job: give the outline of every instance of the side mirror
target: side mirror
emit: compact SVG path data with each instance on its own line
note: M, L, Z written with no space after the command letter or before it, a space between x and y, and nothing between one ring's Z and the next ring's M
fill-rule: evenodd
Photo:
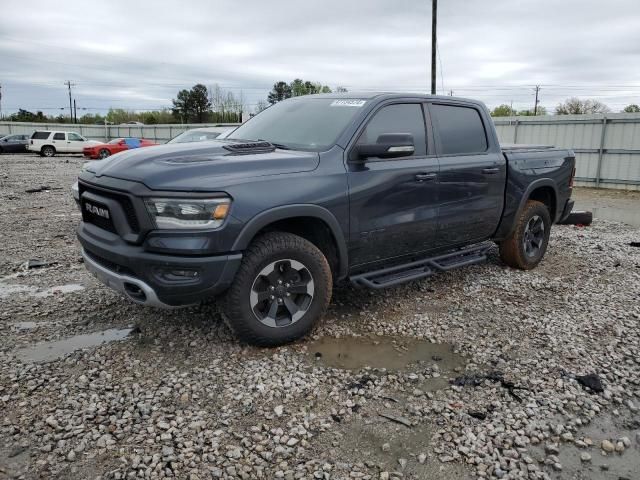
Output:
M358 160L363 161L370 157L385 158L395 158L409 156L413 155L415 151L414 140L412 134L400 133L387 133L378 136L376 143L372 144L360 144L356 146L357 156Z

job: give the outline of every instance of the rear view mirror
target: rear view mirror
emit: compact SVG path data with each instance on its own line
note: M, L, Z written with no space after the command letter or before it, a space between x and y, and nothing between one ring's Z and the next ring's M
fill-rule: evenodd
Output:
M356 146L357 158L362 161L372 157L381 158L394 158L414 155L415 149L413 135L404 133L387 133L378 136L376 143L372 144L360 144Z

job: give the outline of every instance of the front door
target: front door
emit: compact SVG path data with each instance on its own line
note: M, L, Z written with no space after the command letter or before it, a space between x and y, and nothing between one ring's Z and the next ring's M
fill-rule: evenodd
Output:
M437 183L438 161L433 153L433 146L428 144L425 117L422 103L396 103L384 105L371 114L356 143L375 143L379 135L389 133L407 133L413 136L415 147L414 155L392 159L370 158L364 164L347 162L350 205L350 259L354 266L378 261L432 248L435 240L437 228Z
M439 181L439 200L440 204L438 234L437 242L439 247L445 247L472 243L490 238L494 233L502 215L506 177L506 161L496 141L489 143L487 133L491 131L483 122L490 120L483 116L480 110L468 105L432 103L429 108L440 166Z
M87 146L87 142L85 138L74 132L67 133L68 147L68 152L73 153L82 153L84 147Z

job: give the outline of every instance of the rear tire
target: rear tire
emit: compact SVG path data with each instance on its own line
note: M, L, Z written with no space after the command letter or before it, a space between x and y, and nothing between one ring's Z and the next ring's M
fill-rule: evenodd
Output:
M255 239L245 252L242 262L231 286L222 300L223 317L236 336L247 343L259 346L277 346L299 339L309 332L328 307L332 290L332 275L327 259L315 245L303 238L293 234L281 232L269 232Z
M99 159L104 159L110 156L110 151L106 149L101 149L98 154Z
M528 200L516 221L516 225L509 237L500 243L500 256L503 262L512 267L524 270L534 269L542 259L547 249L551 226L551 217L548 208L540 201Z
M41 155L45 157L53 157L56 153L56 151L54 147L50 146L43 146L41 150Z

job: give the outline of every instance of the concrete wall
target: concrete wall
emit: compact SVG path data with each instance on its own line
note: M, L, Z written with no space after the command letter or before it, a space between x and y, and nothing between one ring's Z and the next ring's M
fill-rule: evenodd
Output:
M640 114L600 114L595 115L546 116L536 117L500 117L494 119L501 143L544 144L572 148L576 154L576 185L606 188L640 190Z
M0 136L15 133L25 133L30 134L35 130L60 130L77 132L89 139L100 141L106 141L122 137L134 137L145 138L160 143L164 143L179 134L189 129L207 127L234 127L240 124L187 124L165 125L97 125L29 123L25 122L0 122Z

